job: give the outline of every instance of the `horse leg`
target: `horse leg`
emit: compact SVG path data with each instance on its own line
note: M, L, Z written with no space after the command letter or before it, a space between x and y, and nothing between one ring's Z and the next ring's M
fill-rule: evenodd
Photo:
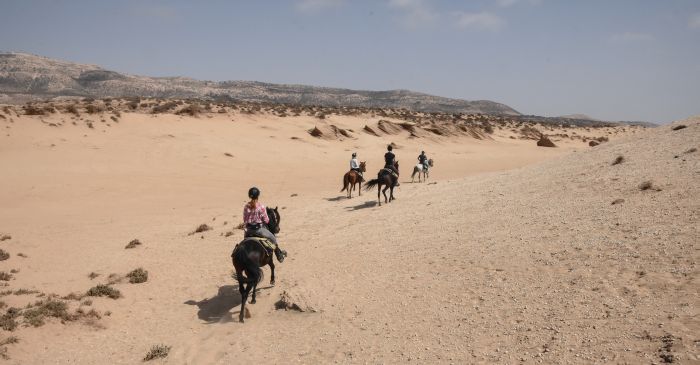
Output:
M362 180L361 178L358 182L358 187L359 185L358 191L358 195L361 196L362 186Z
M244 323L245 304L246 304L249 291L251 287L251 286L250 282L245 285L245 289L243 289L243 285L241 283L241 307L239 315L239 322Z
M256 296L257 286L257 282L253 284L252 291L252 299L250 304L256 304Z
M386 194L386 190L390 188L394 189L390 185L390 184L385 186L382 192L385 198L385 203L388 203L389 201Z
M381 184L380 182L377 186L378 192L378 203L380 207L381 205Z
M275 285L275 268L274 261L271 257L269 264L269 265L271 269L271 276L270 285L273 286Z
M390 188L390 198L389 202L390 201L394 200L393 191L393 187L394 189L393 184Z

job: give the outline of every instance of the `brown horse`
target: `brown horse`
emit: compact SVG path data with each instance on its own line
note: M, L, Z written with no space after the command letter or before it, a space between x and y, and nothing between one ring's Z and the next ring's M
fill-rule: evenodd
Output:
M413 184L416 173L418 173L419 182L421 182L421 172L423 175L424 181L427 181L428 175L429 177L429 172L427 168L425 168L422 164L418 163L414 168L413 172L411 176ZM429 167L432 168L433 166L433 159L429 159L427 162Z
M241 308L239 316L239 321L244 323L244 317L245 307L248 296L252 289L252 299L250 304L256 304L256 292L257 284L263 279L263 271L261 267L269 264L271 271L271 277L270 284L275 285L275 267L272 253L267 250L259 241L251 238L244 238L234 249L231 255L234 268L236 272L236 278L239 284L239 290L241 297ZM267 226L269 231L276 234L281 230L279 225L281 218L277 207L273 209L266 208L269 219Z
M370 190L376 185L378 189L378 201L380 207L381 205L381 194L383 194L385 199L385 204L395 199L393 195L393 190L396 185L398 178L386 168L383 169L378 172L378 178L370 180L366 184L365 190ZM398 175L399 165L398 161L395 161L394 166ZM388 188L390 191L389 198L387 199L386 191ZM386 187L382 190L381 188L383 184Z
M363 179L356 171L352 170L344 174L343 183L344 186L341 192L347 190L348 199L352 197L352 192L355 188L355 184L359 184L358 193L361 197L361 190L362 186L361 186ZM359 168L361 172L366 172L366 162L361 162Z

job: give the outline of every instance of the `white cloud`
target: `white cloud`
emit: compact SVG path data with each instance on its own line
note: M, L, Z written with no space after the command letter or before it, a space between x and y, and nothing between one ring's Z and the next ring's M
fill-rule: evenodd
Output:
M621 33L615 34L610 37L610 41L618 43L623 43L642 42L651 41L655 38L651 35L646 33L630 32Z
M401 12L401 21L403 25L410 28L414 28L435 22L439 18L439 14L431 8L427 1L421 0L389 0L389 6L396 9Z
M457 20L456 24L458 28L465 29L469 28L473 29L491 31L497 31L501 29L506 25L506 21L502 18L490 12L469 13L463 12L458 12L454 14L457 16Z
M700 13L695 13L697 14L693 14L690 19L688 25L691 29L700 29Z
M314 14L328 9L337 7L343 4L343 0L302 0L296 3L297 10L303 13Z

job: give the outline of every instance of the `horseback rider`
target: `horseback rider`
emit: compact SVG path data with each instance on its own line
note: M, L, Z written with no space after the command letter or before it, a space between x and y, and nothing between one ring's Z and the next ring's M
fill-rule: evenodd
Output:
M395 186L399 186L400 185L398 181L399 174L395 166L395 156L393 152L392 153L393 148L392 145L388 145L387 148L387 152L384 156L385 160L385 168L391 170L393 175L397 178L397 182L396 182Z
M353 152L352 157L350 161L350 169L351 171L355 171L359 176L361 181L364 181L363 174L360 167L360 164L357 158L357 153Z
M427 155L426 156L425 151L421 151L421 154L418 156L418 160L421 165L422 165L424 170L427 171L429 167Z
M248 195L251 200L245 205L243 212L243 219L245 226L245 237L259 237L268 239L276 245L275 254L279 262L282 263L287 255L286 251L280 249L276 237L265 225L269 223L269 219L266 208L263 204L258 201L260 194L260 189L253 187L249 189Z

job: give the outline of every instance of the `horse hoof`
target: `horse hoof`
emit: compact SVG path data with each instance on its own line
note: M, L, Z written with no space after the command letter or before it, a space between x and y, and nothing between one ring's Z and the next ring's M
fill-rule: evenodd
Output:
M249 303L252 304L256 304L256 300L253 300Z

